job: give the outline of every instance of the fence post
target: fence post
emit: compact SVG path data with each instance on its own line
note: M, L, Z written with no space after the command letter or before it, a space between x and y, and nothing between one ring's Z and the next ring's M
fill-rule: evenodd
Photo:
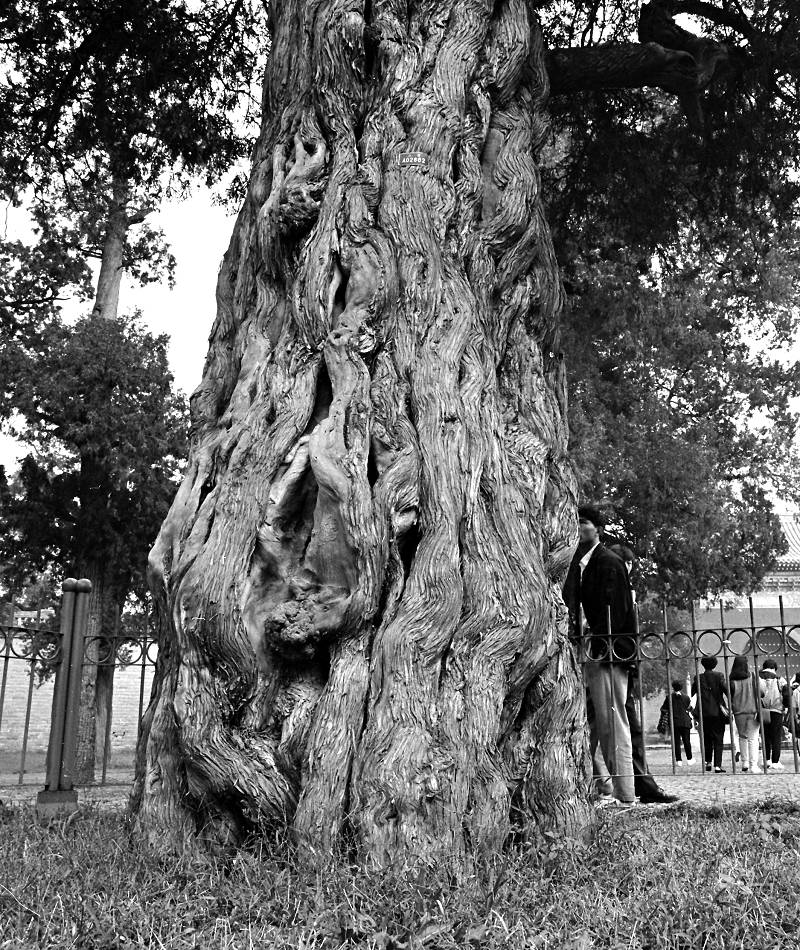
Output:
M50 735L48 744L46 788L37 795L36 811L39 818L51 818L71 813L77 809L77 794L72 783L78 722L85 628L88 617L88 606L91 584L89 580L68 578L62 584L61 655L54 688Z

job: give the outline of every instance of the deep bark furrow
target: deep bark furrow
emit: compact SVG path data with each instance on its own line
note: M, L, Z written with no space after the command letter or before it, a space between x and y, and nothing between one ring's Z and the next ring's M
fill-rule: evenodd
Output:
M221 838L254 825L290 820L307 849L331 848L350 827L360 850L377 860L499 847L514 818L573 828L586 819L581 698L566 636L559 586L574 542L575 484L567 460L563 371L555 350L562 293L542 206L536 157L548 129L544 112L549 86L536 16L527 0L373 1L367 43L363 5L355 0L289 0L273 11L273 47L264 92L265 114L248 195L220 274L217 316L203 382L193 399L194 443L189 469L150 560L166 643L140 758L139 815L144 827L163 826L158 800L170 815L180 787L196 816ZM161 780L162 762L177 765L178 783Z

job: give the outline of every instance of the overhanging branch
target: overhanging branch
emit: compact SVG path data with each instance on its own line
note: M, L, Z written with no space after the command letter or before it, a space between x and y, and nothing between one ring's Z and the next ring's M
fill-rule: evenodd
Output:
M747 64L749 57L740 47L693 34L679 26L673 18L679 7L710 20L712 11L721 15L713 20L751 38L755 34L748 22L732 12L723 11L706 2L675 4L655 0L642 7L639 24L639 43L612 43L580 48L556 49L549 54L548 63L552 96L588 91L629 88L655 87L678 96L690 122L697 132L703 128L699 94L720 77L738 72Z
M745 16L729 8L721 8L706 0L678 0L672 6L673 14L684 13L707 20L719 26L727 27L750 41L756 41L762 39L761 35Z
M698 74L696 61L690 53L680 50L668 49L655 42L640 44L601 44L590 47L552 50L547 58L551 85L551 95L555 96L580 91L589 91L625 88L657 87L676 94L697 90Z

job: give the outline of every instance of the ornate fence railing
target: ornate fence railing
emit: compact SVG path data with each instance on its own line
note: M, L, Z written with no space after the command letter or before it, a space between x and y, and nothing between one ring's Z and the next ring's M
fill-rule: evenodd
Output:
M792 771L800 774L800 618L788 618L781 598L774 621L759 623L753 600L749 600L747 623L726 621L726 612L698 617L694 609L687 610L688 624L670 629L665 612L659 629L652 623L642 624L636 636L617 634L597 636L586 630L576 643L576 652L587 684L603 670L617 669L617 707L621 707L623 690L625 710L616 707L608 717L594 715L591 690L587 688L587 701L596 775L604 776L604 763L599 751L602 730L610 731L611 748L618 748L617 729L630 730L634 774L642 770L653 775L673 774L684 765L690 751L690 769L710 777L720 771ZM678 699L672 701L674 682L690 705L688 736L676 721L677 712L687 704ZM778 710L767 709L766 682L774 675L781 700ZM742 749L739 725L745 737L755 730L751 746ZM718 698L707 692L716 677ZM735 715L742 704L753 713ZM758 755L755 763L745 760L745 754ZM724 749L725 763L719 763L719 749ZM773 670L764 676L765 666Z
M132 778L136 740L150 688L157 655L157 644L147 635L119 632L109 636L82 631L79 656L69 656L72 633L62 611L60 630L47 626L52 620L0 626L0 785L43 785L54 776L52 759L53 731L66 728L57 716L67 717L68 667L72 659L74 706L69 712L76 730L81 717L95 717L94 755L76 747L74 752L83 763L83 771L70 773L75 784L128 784ZM63 696L58 698L60 670ZM87 757L94 766L86 770Z
M674 774L684 763L687 750L691 750L692 770L711 776L723 745L727 772L741 774L740 737L735 716L721 726L703 705L705 692L694 687L704 682L705 667L715 665L724 708L735 713L741 681L732 679L734 661L747 662L746 682L752 682L756 699L753 717L757 727L750 753L758 748L758 766L800 772L800 610L789 618L781 600L772 622L759 622L750 600L748 622L727 623L722 610L714 623L690 610L687 624L671 627L664 616L662 624L642 623L637 635L595 636L588 632L574 644L587 683L602 670L616 669L617 691L608 693L613 715L600 718L613 730L627 729L633 749L633 768L652 775ZM88 582L67 581L60 616L60 629L51 628L52 620L0 626L0 786L27 785L59 789L88 784L128 784L132 779L136 742L157 658L157 645L148 634L119 632L106 636L87 630ZM79 718L88 714L95 716L93 770L76 770ZM764 680L757 674L771 664L782 689L780 711L769 711L760 700ZM688 701L694 692L688 735L679 728L670 696L676 682ZM591 702L586 702L595 747L598 743L598 715ZM594 748L598 775L604 775L603 756ZM611 734L611 746L616 747L617 735ZM712 771L705 769L710 755Z
M45 703L37 702L34 709L34 700L42 696L38 689L52 678L61 658L62 637L59 631L46 629L40 625L34 626L7 625L0 628L0 783L5 784L13 778L21 785L29 771L29 749L32 727L35 734L34 743L37 752L41 751L42 736L45 742L49 734L52 685L44 690Z

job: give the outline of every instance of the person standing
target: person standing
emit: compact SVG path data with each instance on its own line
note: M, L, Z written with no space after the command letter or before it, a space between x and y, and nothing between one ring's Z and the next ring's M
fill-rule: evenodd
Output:
M794 741L798 755L800 755L800 673L795 673L790 682L789 687L789 707L787 715L794 723ZM791 734L791 725L787 726Z
M580 604L588 626L584 675L594 713L595 733L611 776L613 800L624 805L635 804L635 788L632 759L631 731L625 707L628 695L629 668L636 655L636 626L630 586L624 563L601 543L600 535L604 522L596 508L583 506L579 508L579 546L569 573L565 595L577 615Z
M639 673L637 656L629 665L627 694L625 708L631 735L632 759L635 793L641 804L664 804L677 802L679 797L668 793L658 785L655 779L646 767L644 740L644 732L636 698L636 680ZM620 558L625 566L635 611L636 595L631 579L635 557L631 548L622 544L613 544L607 549Z
M759 673L761 702L764 728L764 752L763 759L764 771L785 771L780 759L783 730L784 689L786 685L784 680L778 676L776 661L766 658Z
M758 709L760 701L760 691L755 674L750 672L747 656L735 656L731 669L730 678L731 708L739 738L739 749L742 772L761 773L757 763L759 726Z
M672 691L662 706L662 711L668 710L670 704L672 711L672 724L675 762L678 766L682 766L682 746L685 753L687 763L692 761L691 732L692 721L690 713L690 700L683 692L683 685L680 679L676 679L671 682Z
M701 661L704 671L699 677L699 690L697 678L692 687L692 695L699 695L695 715L702 723L705 769L711 771L713 758L713 768L715 773L722 773L726 771L722 766L724 731L726 723L726 711L725 682L722 674L716 671L717 663L716 657L703 657Z

